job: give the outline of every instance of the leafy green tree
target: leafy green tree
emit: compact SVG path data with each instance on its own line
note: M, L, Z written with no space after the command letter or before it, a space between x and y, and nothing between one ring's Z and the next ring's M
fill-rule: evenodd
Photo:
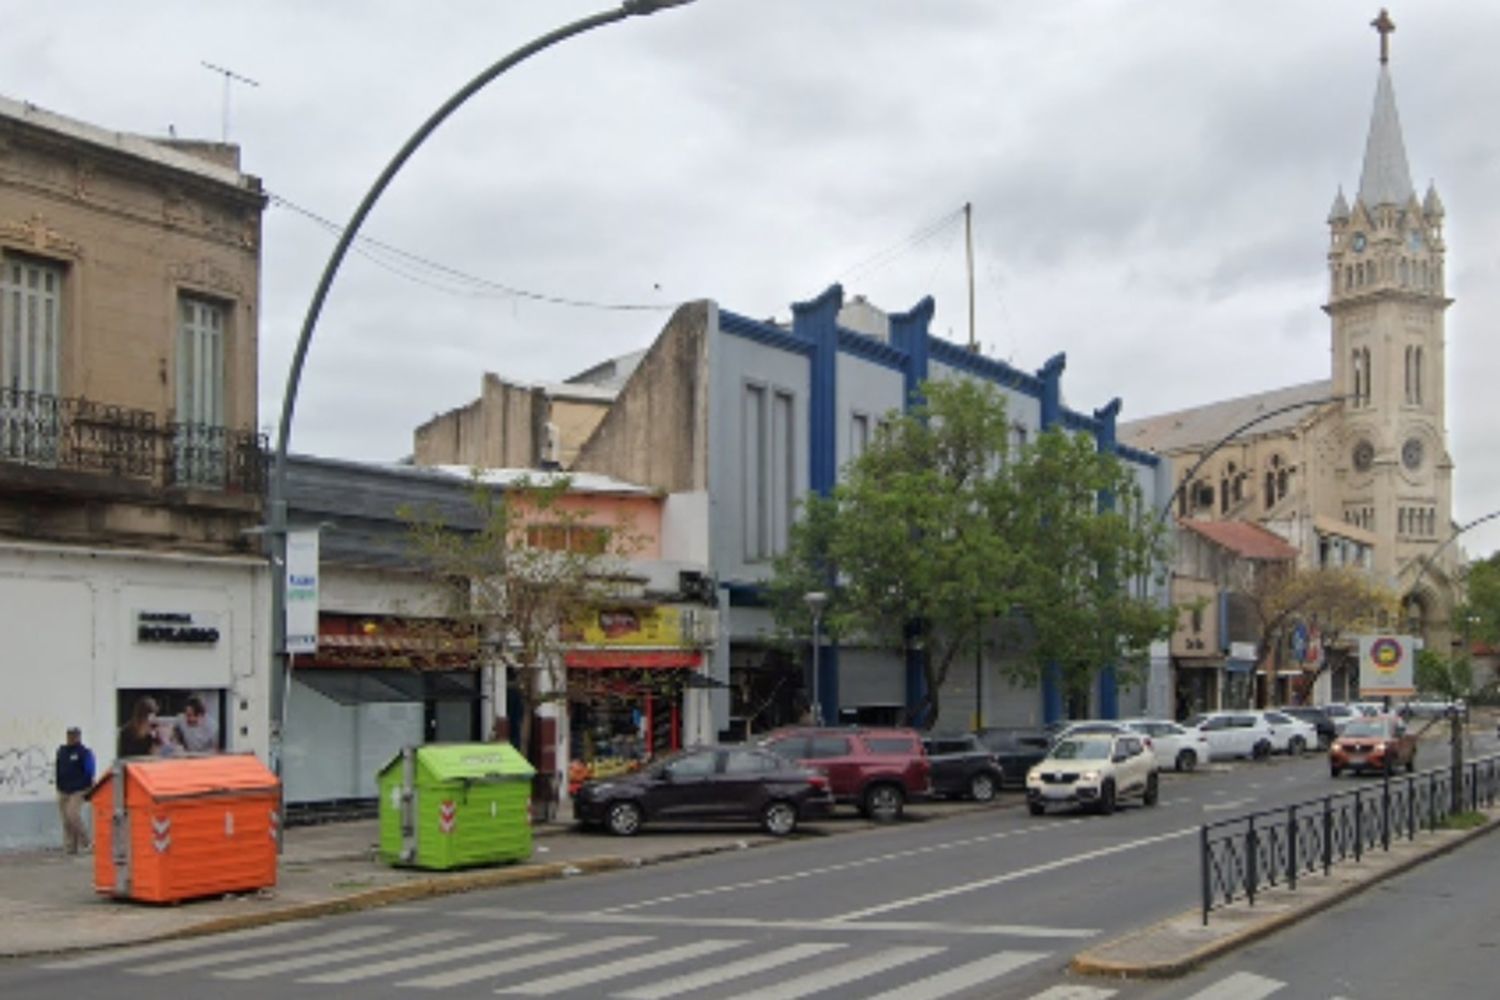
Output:
M1483 560L1471 564L1466 576L1467 606L1462 610L1464 622L1469 626L1465 637L1491 645L1500 644L1500 553L1495 553Z
M1169 627L1171 614L1130 586L1151 571L1161 553L1160 537L1130 474L1111 456L1099 455L1091 439L1050 431L1033 445L1012 454L1004 397L992 386L967 379L924 385L925 403L889 418L864 455L845 469L845 478L828 497L808 497L769 585L771 604L783 634L807 635L809 617L803 598L808 591L825 591L831 599L823 615L830 637L923 655L925 700L913 708L913 721L931 725L941 716L940 691L954 663L975 652L987 627L1006 620L1013 655L1008 669L1019 679L1034 684L1048 664L1057 663L1069 687L1083 690L1101 666L1127 663ZM1114 495L1114 509L1100 509L1100 492Z

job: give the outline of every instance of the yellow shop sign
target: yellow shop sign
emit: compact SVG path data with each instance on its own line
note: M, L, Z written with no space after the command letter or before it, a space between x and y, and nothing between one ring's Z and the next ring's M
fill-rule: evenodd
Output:
M659 647L679 647L683 645L683 632L680 610L675 607L651 606L647 607L617 607L600 609L583 617L569 640L583 645L600 646Z

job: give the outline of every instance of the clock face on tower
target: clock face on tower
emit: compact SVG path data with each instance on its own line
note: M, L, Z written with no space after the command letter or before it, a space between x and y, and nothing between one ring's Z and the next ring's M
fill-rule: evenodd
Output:
M1352 455L1353 464L1356 470L1362 472L1368 471L1373 463L1374 453L1374 448L1371 442L1367 440L1361 440L1355 445Z
M1417 438L1413 437L1406 440L1402 448L1402 461L1406 468L1414 471L1420 468L1423 460L1424 450L1422 442Z

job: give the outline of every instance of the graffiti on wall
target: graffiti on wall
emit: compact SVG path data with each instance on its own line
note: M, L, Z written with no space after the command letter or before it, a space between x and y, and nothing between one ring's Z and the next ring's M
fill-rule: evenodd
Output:
M56 720L0 718L0 801L26 800L52 796L54 788L53 748L62 742L63 724Z

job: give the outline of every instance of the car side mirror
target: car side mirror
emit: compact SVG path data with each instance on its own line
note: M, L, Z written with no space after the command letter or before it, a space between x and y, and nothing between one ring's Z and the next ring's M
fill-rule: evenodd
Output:
M1122 763L1129 760L1129 754L1121 752L1122 753L1116 753L1113 757L1113 763Z

